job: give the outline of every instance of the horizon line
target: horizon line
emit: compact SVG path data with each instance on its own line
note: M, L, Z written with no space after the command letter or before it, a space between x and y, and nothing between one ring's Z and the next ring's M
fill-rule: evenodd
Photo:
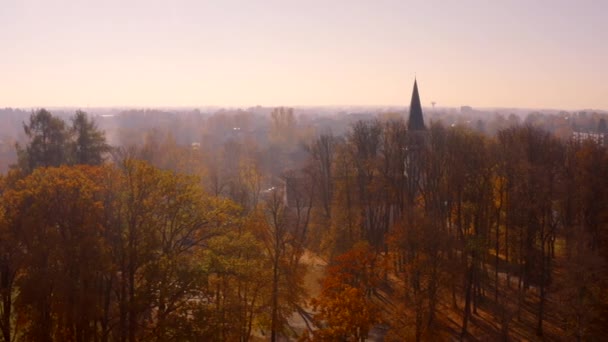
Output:
M222 105L211 104L207 105L88 105L84 106L72 105L55 105L47 106L43 105L27 106L12 106L0 105L0 109L18 109L25 110L48 109L71 110L73 109L86 111L86 109L192 109L192 110L204 108L223 109L234 109L267 108L289 107L294 108L342 108L346 107L363 108L401 108L406 109L411 106L400 104L318 104L296 105L291 104L269 105L265 104L247 105ZM530 107L524 106L476 106L465 104L462 105L430 106L421 106L427 110L447 109L460 109L463 107L470 107L474 110L532 110L555 111L568 111L572 112L581 111L591 111L608 112L608 109L598 108L567 108L534 106Z

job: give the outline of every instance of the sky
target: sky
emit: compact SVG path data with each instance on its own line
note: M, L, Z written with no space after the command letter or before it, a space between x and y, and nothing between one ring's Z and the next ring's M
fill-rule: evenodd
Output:
M440 106L501 107L608 110L608 0L398 0L340 1L184 0L0 0L0 107L107 106L237 106L385 105L408 106L415 76L418 81L423 107L435 102Z

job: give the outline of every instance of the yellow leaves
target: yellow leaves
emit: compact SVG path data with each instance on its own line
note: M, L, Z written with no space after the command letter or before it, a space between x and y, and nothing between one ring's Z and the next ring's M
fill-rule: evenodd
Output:
M100 199L101 188L93 179L98 170L91 167L64 167L55 168L38 168L32 174L13 183L2 195L3 209L7 214L5 226L13 244L18 245L18 265L22 267L15 282L19 290L15 308L23 324L22 329L34 331L38 323L44 318L37 314L42 302L58 319L69 320L71 310L89 318L97 314L92 306L83 306L80 312L69 305L79 300L89 303L94 293L83 289L95 274L104 273L108 271L105 243L101 238L103 231L100 221L103 209Z
M14 187L5 193L5 199L13 210L21 211L22 215L46 217L51 220L53 216L59 220L65 219L69 213L84 215L95 215L101 208L101 204L96 198L100 188L89 177L90 167L68 167L64 166L59 168L39 168L29 176L18 181Z
M492 178L492 182L493 202L495 208L501 208L505 200L504 195L507 183L507 178L499 175L494 175Z
M222 273L226 273L237 276L246 274L248 278L256 275L251 272L259 272L259 270L266 263L261 244L249 233L240 234L236 232L229 232L222 235L211 238L207 243L208 249L205 250L203 255L206 262L209 264L208 269L215 272Z

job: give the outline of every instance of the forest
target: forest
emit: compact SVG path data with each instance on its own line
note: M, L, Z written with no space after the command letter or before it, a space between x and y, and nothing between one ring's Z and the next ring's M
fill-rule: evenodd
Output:
M244 111L204 117L194 113L181 117L142 112L119 115L121 129L109 143L103 120L79 110L65 118L40 108L22 122L21 138L14 148L15 162L0 178L0 328L3 341L349 341L436 341L599 340L608 333L608 264L608 150L605 142L569 139L572 126L563 116L534 115L523 122L515 117L496 123L453 124L449 121L431 120L426 131L410 131L402 113L391 113L368 117L352 116L342 129L322 128L294 114L294 109L279 107L260 115ZM606 131L606 115L583 118L588 126ZM131 125L127 122L158 122L162 125Z

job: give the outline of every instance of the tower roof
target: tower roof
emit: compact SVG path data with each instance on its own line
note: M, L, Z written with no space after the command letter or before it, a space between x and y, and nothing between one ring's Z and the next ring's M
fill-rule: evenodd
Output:
M419 95L416 78L415 79L411 101L409 112L408 130L426 130L424 123L423 115Z

